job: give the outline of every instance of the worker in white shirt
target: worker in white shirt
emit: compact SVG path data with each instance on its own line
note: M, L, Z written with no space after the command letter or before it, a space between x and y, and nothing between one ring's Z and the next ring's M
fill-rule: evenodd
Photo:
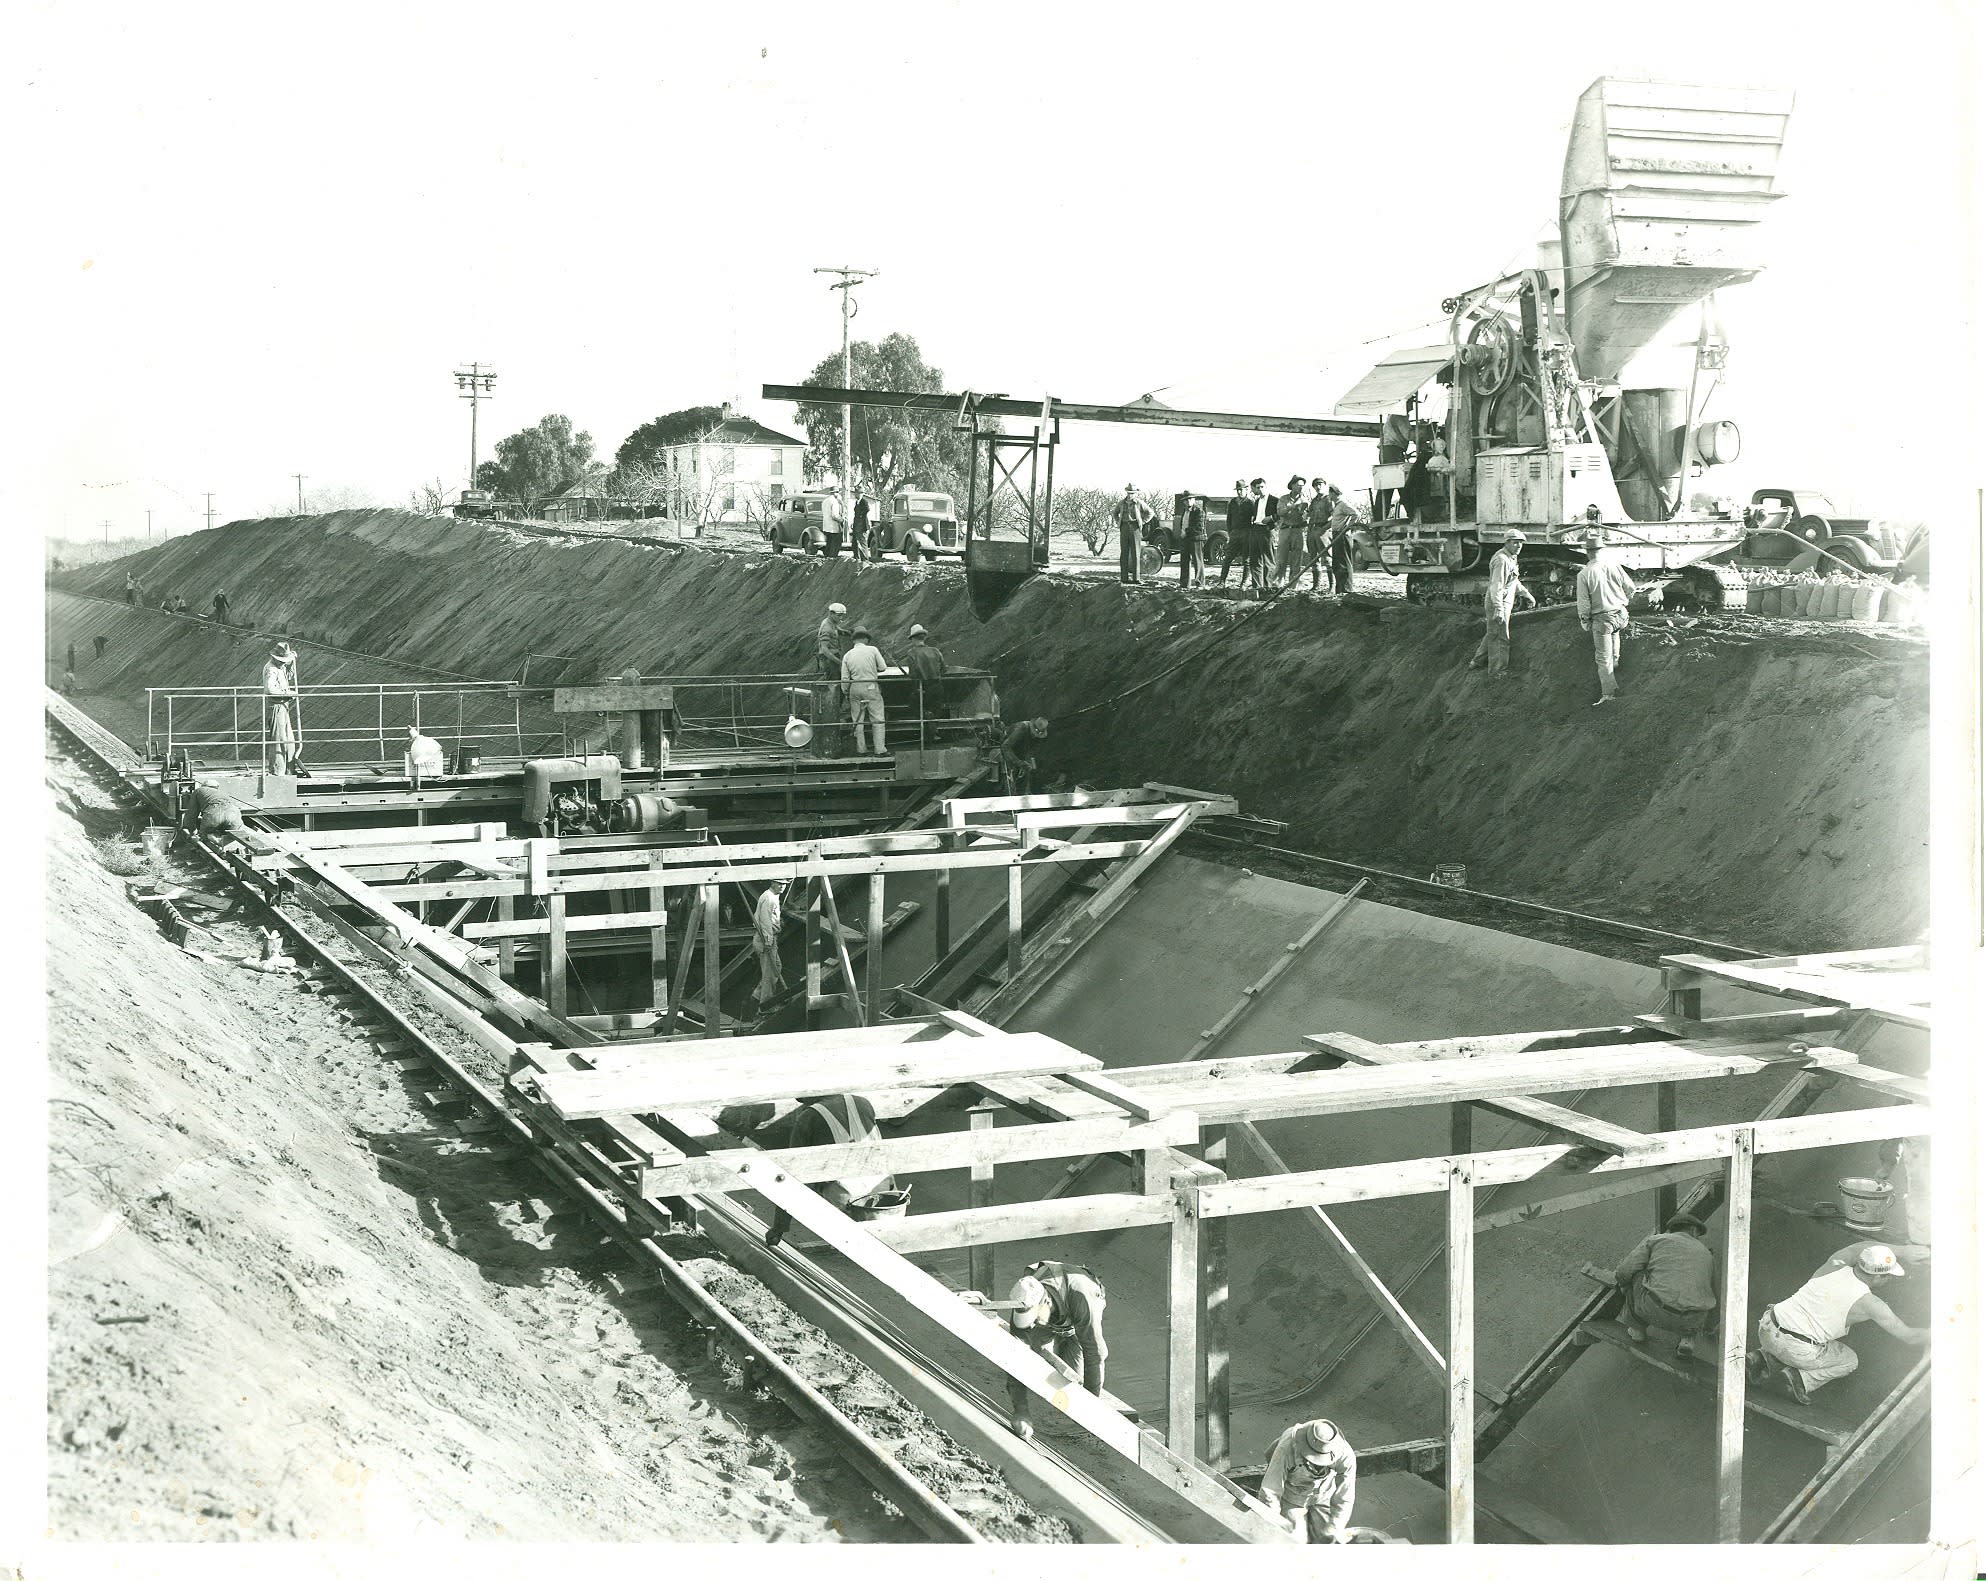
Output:
M867 727L873 727L874 754L885 754L884 733L885 715L879 679L888 662L873 644L866 628L858 624L853 631L853 644L841 659L840 672L848 693L850 714L854 724L856 754L861 755L868 753Z
M441 744L435 739L424 734L417 725L409 725L407 729L408 741L403 756L403 770L413 787L418 790L421 780L444 773L444 756Z
M1930 1332L1902 1322L1874 1289L1889 1279L1905 1277L1905 1270L1891 1247L1869 1242L1854 1251L1852 1258L1840 1253L1827 1261L1797 1292L1765 1308L1758 1322L1759 1349L1747 1356L1747 1372L1754 1382L1763 1382L1775 1370L1785 1390L1798 1404L1811 1404L1811 1392L1858 1369L1859 1356L1844 1340L1852 1326L1870 1321L1904 1343L1922 1346L1929 1342Z
M780 932L784 918L783 904L788 881L776 881L766 885L754 905L752 921L754 951L760 967L760 979L756 995L761 1012L784 988L779 956Z
M1628 608L1636 590L1632 576L1607 551L1601 533L1590 529L1583 537L1589 560L1576 577L1575 590L1579 622L1591 637L1602 692L1593 707L1611 701L1618 693L1615 671L1618 660L1621 636L1629 624Z
M1526 538L1521 531L1513 529L1506 533L1503 547L1492 557L1484 597L1485 630L1483 638L1470 661L1470 668L1486 663L1491 676L1508 673L1510 653L1510 624L1516 601L1520 599L1527 605L1536 605L1536 599L1522 583L1519 574L1519 557Z
M295 711L297 653L287 641L279 641L272 646L262 674L267 722L267 734L270 745L268 772L279 775L293 774L300 755Z
M1310 1544L1345 1543L1356 1491L1356 1453L1333 1422L1320 1418L1295 1424L1278 1437L1263 1477L1260 1490L1273 1516L1288 1523L1297 1536Z

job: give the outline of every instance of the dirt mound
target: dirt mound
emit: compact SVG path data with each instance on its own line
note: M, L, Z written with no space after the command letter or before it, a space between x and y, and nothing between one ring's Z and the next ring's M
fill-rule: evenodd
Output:
M930 626L953 661L996 668L1007 714L1043 713L1058 723L1042 768L1097 783L1154 780L1233 791L1252 813L1289 822L1288 844L1423 874L1441 862L1464 863L1473 886L1775 950L1886 945L1915 937L1926 922L1928 645L1886 627L1786 632L1748 617L1639 617L1624 646L1621 702L1596 711L1589 648L1568 609L1519 620L1514 675L1498 682L1465 667L1479 630L1469 613L1370 601L1344 606L1296 596L1266 606L1060 577L1035 578L984 626L972 618L956 566L877 566L604 539L568 539L501 526L376 511L236 524L159 545L142 560L145 585L203 602L225 585L242 619L376 655L476 675L588 680L635 665L647 673L791 673L806 667L822 607L836 599L876 627L886 649L915 621ZM123 564L62 573L57 585L116 596ZM169 671L163 653L146 658L149 684L242 678Z
M455 1136L330 1007L288 980L185 954L148 923L91 848L135 851L127 818L70 765L54 765L47 909L50 1011L49 1526L57 1539L397 1539L440 1535L562 1540L878 1540L911 1535L843 1465L833 1444L735 1386L657 1295L617 1296L602 1277L621 1258L578 1218L548 1217L542 1181L522 1161ZM249 919L215 921L201 938L216 956L246 953Z

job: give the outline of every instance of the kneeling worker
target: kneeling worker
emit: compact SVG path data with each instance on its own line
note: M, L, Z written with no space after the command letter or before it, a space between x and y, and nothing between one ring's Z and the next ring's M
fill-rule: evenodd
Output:
M1914 1345L1928 1344L1930 1332L1904 1323L1875 1291L1878 1282L1906 1275L1892 1248L1872 1243L1829 1259L1796 1293L1765 1308L1758 1325L1759 1349L1747 1356L1748 1375L1755 1381L1764 1381L1775 1367L1786 1392L1799 1404L1810 1404L1812 1391L1857 1369L1860 1359L1844 1338L1854 1325L1871 1321L1895 1338Z
M754 1140L767 1147L800 1148L881 1140L873 1103L856 1094L835 1094L810 1098L782 1122L776 1122L755 1134ZM823 1182L811 1187L825 1200L846 1211L868 1197L897 1189L892 1175ZM791 1225L791 1215L777 1207L764 1241L768 1247L777 1245Z
M1080 1368L1083 1387L1093 1394L1102 1394L1108 1349L1102 1328L1106 1297L1101 1281L1085 1266L1043 1260L1029 1266L1011 1289L1009 1323L1014 1335L1035 1350L1058 1358L1072 1373ZM1029 1415L1029 1392L1019 1382L1010 1382L1011 1428L1023 1438L1033 1438L1034 1430Z
M1355 1497L1356 1453L1334 1423L1322 1418L1294 1424L1277 1439L1262 1480L1261 1492L1273 1516L1288 1523L1297 1536L1311 1544L1345 1543Z
M247 844L248 831L242 820L240 806L233 798L217 788L203 785L195 787L182 815L183 821L190 822L197 835L223 846Z
M1706 1226L1691 1214L1673 1214L1661 1231L1644 1238L1613 1271L1613 1283L1627 1292L1622 1318L1630 1339L1638 1344L1647 1340L1650 1328L1677 1335L1675 1354L1684 1360L1695 1356L1694 1337L1707 1331L1716 1311L1717 1300Z

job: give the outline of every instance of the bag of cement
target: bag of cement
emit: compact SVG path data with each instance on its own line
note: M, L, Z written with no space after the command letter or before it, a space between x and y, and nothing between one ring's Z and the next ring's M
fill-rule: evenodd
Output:
M1872 623L1878 619L1883 597L1883 589L1881 584L1870 582L1861 585L1855 589L1851 608L1845 617L1859 623Z
M1819 619L1830 620L1841 618L1842 604L1843 585L1831 577L1823 586L1818 611Z
M1825 590L1824 585L1817 579L1810 579L1804 587L1800 610L1801 617L1807 619L1817 619Z

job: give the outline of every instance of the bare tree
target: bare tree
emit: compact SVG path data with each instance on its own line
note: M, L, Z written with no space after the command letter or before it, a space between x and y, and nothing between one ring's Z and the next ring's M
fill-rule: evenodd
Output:
M409 507L414 513L427 516L435 516L447 514L451 508L450 489L444 480L438 477L415 487L409 494Z
M1079 486L1060 488L1055 492L1052 534L1077 534L1091 554L1103 554L1115 533L1114 512L1119 496L1103 489Z

